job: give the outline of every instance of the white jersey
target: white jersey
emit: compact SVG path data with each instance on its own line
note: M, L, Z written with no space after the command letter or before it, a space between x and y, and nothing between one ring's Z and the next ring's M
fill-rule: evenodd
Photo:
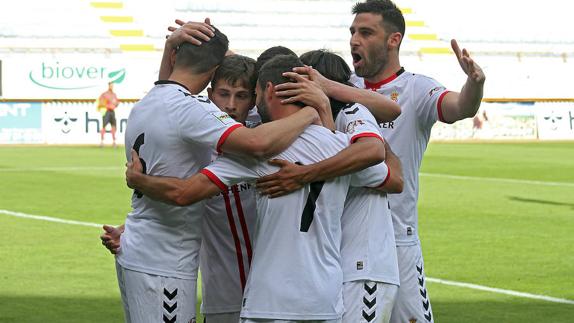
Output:
M255 187L249 183L240 183L230 187L216 196L205 200L205 214L202 225L203 238L200 253L200 265L202 284L202 298L201 311L205 314L214 314L240 312L243 294L249 272L252 255L252 240L257 216L255 200ZM261 121L256 108L249 110L246 126L250 128L259 125ZM214 153L213 160L218 156Z
M381 130L384 137L389 143L394 151L400 159L402 164L404 183L404 191L400 194L391 194L389 198L397 245L412 245L418 241L418 216L417 207L419 188L419 181L418 174L421 165L421 161L429 140L432 127L437 120L443 121L441 109L442 100L447 92L445 87L433 79L422 75L406 72L402 69L391 77L376 84L371 84L353 75L351 80L357 87L370 89L391 98L401 106L401 115L394 121L381 124Z
M133 107L128 120L128 126L126 132L126 158L131 160L131 148L138 152L146 174L184 178L191 176L199 171L210 162L212 150L220 147L231 132L241 126L225 113L221 111L206 98L191 95L184 86L172 81L158 81L153 89ZM117 258L118 263L127 269L162 276L196 280L201 236L201 219L203 212L203 203L197 203L188 207L177 207L149 199L135 191L132 200L132 210L125 221L125 231L121 237L121 251Z
M399 285L399 278L395 242L392 222L386 194L369 189L354 187L349 190L345 203L342 219L342 238L341 253L344 278L345 282L360 280L367 280ZM373 115L363 106L359 104L354 104L345 106L339 113L335 121L336 128L351 137L351 143L362 137L374 137L383 140L380 133L380 129Z
M201 307L202 313L210 314L236 312L240 312L243 293L249 272L253 251L252 241L257 217L255 199L255 187L250 183L241 183L229 187L219 194L205 201L206 210L202 226L203 237L200 255L200 266L202 282L202 303Z
M373 167L351 176L340 177L330 181L313 183L285 196L269 200L267 196L257 195L257 208L258 216L252 265L244 295L241 318L249 318L296 320L323 320L340 318L343 312L342 293L343 274L340 262L341 218L345 198L350 184L360 186L379 186L385 178L378 167ZM274 158L307 164L315 163L331 157L349 145L349 137L339 132L332 132L323 127L311 125L307 128L289 148ZM224 156L210 165L202 172L221 188L243 181L249 181L276 172L278 168L256 159L242 159L232 156Z

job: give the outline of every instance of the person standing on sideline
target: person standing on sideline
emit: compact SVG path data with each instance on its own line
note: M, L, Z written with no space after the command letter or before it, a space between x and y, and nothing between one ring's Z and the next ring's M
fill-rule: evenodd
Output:
M116 139L115 135L116 131L116 123L115 110L119 103L116 93L113 92L113 82L108 82L108 90L104 92L99 96L98 101L98 110L101 111L103 116L102 121L102 127L100 131L101 138L100 147L103 147L104 143L104 137L106 130L106 125L109 124L111 125L111 131L113 143L114 148L116 145Z

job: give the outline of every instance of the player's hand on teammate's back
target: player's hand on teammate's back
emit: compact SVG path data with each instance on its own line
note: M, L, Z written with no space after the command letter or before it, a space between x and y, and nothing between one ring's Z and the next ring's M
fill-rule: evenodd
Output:
M102 243L112 254L118 254L120 250L120 237L123 232L124 226L123 225L116 227L111 226L107 225L104 225L103 228L105 232L100 236Z
M173 33L167 36L167 43L173 48L175 48L184 42L188 42L198 46L202 44L203 41L208 42L214 35L214 28L211 26L209 18L206 18L204 22L185 22L176 18L175 22L181 27L175 27L171 26L167 29Z
M126 183L129 188L136 189L138 179L143 173L143 166L140 160L139 156L136 151L132 149L131 152L131 158L132 156L131 162L126 162L126 170L125 174L126 178Z
M467 49L465 48L461 50L456 40L451 38L451 46L456 56L461 67L470 80L480 84L485 82L485 75L483 71L479 65L471 58L469 53Z
M275 166L282 167L278 172L259 178L256 183L256 186L260 193L264 195L269 195L270 198L274 198L289 194L290 193L303 187L306 183L310 182L306 178L308 175L308 167L299 165L284 160L276 159L271 159L268 163Z

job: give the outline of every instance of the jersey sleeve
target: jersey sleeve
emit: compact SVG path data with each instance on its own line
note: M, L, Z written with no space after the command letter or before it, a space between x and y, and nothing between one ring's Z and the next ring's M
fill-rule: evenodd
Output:
M258 178L263 175L260 168L260 164L261 162L254 158L239 157L234 155L221 155L213 162L208 166L199 172L205 175L222 190L229 186L243 182L250 182Z
M418 93L417 98L417 115L421 124L427 126L431 126L438 120L445 123L442 113L441 106L444 96L449 92L442 84L431 78L424 76L419 76L416 81L414 90Z
M372 188L381 186L385 184L390 177L390 170L384 161L378 164L357 172L351 175L351 186L358 187L370 187Z
M350 143L354 143L358 139L364 137L374 137L382 140L380 133L379 126L374 117L367 108L359 104L352 104L354 105L349 105L343 108L339 113L336 120L335 125L338 130L347 134L350 139Z
M179 134L182 139L187 142L195 142L207 145L219 152L222 145L231 133L242 125L234 120L226 113L219 110L209 99L199 96L188 96L185 101L182 101L183 106L173 110L174 114L173 118L175 125L178 129Z

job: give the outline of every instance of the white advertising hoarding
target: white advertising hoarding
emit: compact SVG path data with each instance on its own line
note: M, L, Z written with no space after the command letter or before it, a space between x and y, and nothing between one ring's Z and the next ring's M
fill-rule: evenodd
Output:
M102 115L96 108L95 104L85 103L47 103L43 105L42 124L42 128L44 136L44 142L48 144L100 144L100 132L102 125ZM115 112L117 125L116 140L117 144L123 144L125 132L127 124L127 119L134 104L128 103L120 103ZM111 143L112 142L110 125L106 126L105 143Z
M34 54L2 56L2 97L8 99L87 99L96 98L107 89L107 82L115 82L114 90L120 98L139 99L152 87L158 76L161 55L154 52L152 53L142 53L133 56L116 54L112 55L96 54Z
M556 140L574 140L574 103L568 103L536 103L537 111L537 117L539 137L541 139Z

